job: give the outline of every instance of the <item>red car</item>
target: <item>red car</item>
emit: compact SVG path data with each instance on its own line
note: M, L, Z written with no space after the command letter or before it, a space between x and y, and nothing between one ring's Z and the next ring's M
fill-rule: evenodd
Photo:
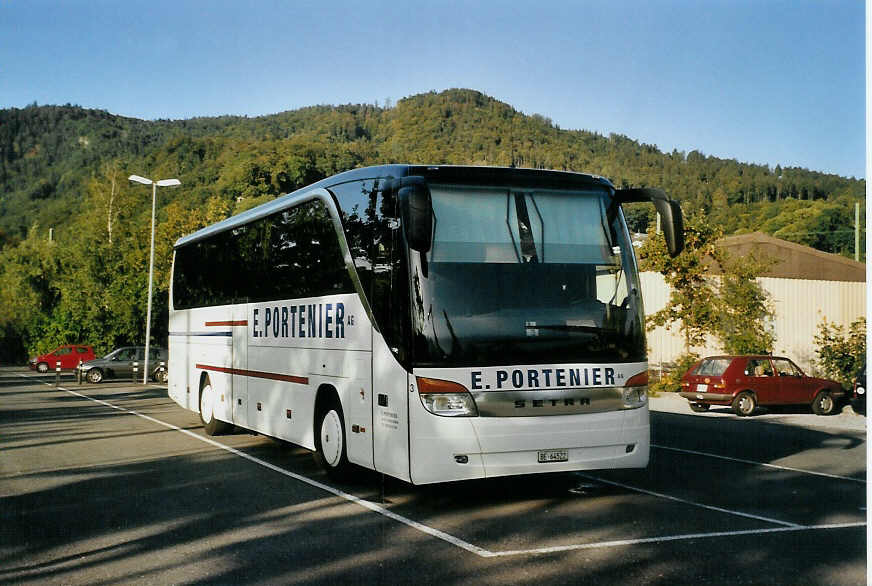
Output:
M90 360L94 360L96 356L91 346L79 345L63 345L48 353L30 359L29 364L30 368L38 371L44 373L55 369L59 361L62 369L67 370L75 369L80 362L86 362Z
M759 405L785 405L808 404L816 415L828 415L834 413L839 399L845 395L839 382L807 376L790 359L765 355L748 355L744 356L716 356L704 358L688 370L682 378L682 390L679 394L689 400L691 409L696 412L705 412L713 405L731 406L738 416L750 416Z

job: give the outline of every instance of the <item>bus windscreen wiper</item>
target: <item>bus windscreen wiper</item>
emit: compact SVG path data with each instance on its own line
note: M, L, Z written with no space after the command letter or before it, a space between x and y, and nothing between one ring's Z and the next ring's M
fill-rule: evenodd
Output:
M594 326L567 324L541 325L527 323L529 324L525 324L525 329L544 329L561 331L581 331L591 333L615 332L618 331L612 328L607 328Z

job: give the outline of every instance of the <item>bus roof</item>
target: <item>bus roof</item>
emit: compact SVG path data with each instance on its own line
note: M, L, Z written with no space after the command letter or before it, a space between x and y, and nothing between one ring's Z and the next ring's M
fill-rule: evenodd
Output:
M508 184L522 187L580 188L605 187L613 191L614 187L609 180L599 176L574 172L520 168L473 166L393 164L360 168L336 174L279 197L273 200L179 238L174 245L175 248L197 241L212 235L244 225L295 204L298 199L313 189L326 188L340 184L363 179L394 178L409 176L424 176L429 182L438 183Z

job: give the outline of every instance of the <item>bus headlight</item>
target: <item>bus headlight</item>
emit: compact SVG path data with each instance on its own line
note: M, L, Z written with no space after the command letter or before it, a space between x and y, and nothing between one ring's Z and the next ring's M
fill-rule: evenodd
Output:
M627 409L637 408L643 406L647 400L647 387L624 387L622 391L623 407Z
M628 409L639 408L646 404L647 400L648 372L646 371L629 378L622 390L622 394L623 408Z
M465 387L454 382L422 377L416 377L419 397L424 407L431 413L441 416L455 417L459 416L472 417L478 416L477 408L473 398Z

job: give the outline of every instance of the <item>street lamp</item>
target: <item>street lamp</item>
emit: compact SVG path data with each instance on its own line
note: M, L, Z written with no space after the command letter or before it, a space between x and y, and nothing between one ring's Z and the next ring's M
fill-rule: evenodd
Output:
M153 277L154 251L155 218L156 198L156 186L168 187L182 184L178 179L165 179L156 181L136 175L131 175L128 180L147 185L152 185L153 189L152 209L151 218L151 240L148 293L145 350L143 378L143 384L147 384L150 341L150 330L152 299Z

